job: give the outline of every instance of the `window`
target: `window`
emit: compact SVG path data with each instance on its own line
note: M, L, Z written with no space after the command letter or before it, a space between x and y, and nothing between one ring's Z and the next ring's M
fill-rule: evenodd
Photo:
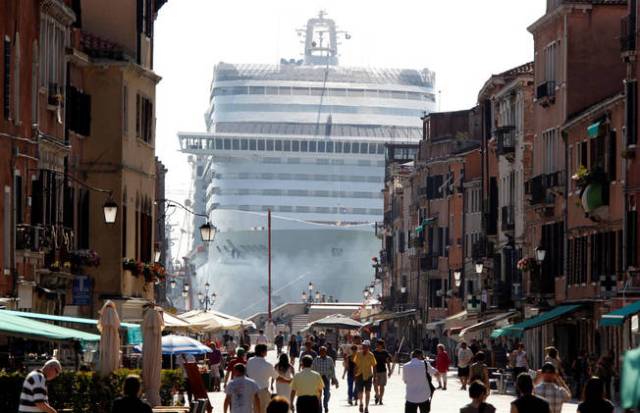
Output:
M215 139L215 149L218 150L222 150L223 148L223 140L219 138Z
M333 146L334 146L333 142L326 142L326 152L329 153L333 153Z
M300 151L303 152L307 152L308 150L308 142L306 141L301 141L300 144Z
M274 141L270 139L266 140L266 150L269 151L273 151L274 149Z
M254 139L250 139L249 142L249 150L253 150L252 151L256 150L256 140Z
M39 58L40 66L40 87L60 92L64 82L65 64L65 49L67 45L68 32L66 27L49 15L42 12L40 26L40 60Z
M66 102L66 119L68 129L84 136L89 136L91 127L91 96L82 92L74 87L70 87L67 89Z
M239 150L240 148L240 144L239 139L232 139L232 146L233 150Z
M339 141L337 142L335 142L335 153L342 153L343 149L343 143Z
M224 150L230 150L231 148L231 139L226 138L223 142L224 142Z
M260 151L264 151L265 149L265 141L261 139L259 139L257 143L258 143L258 150Z
M282 151L282 140L276 140L275 143L275 150L278 151Z
M352 153L356 154L359 153L360 153L359 146L360 145L356 142L353 142L351 146Z
M287 140L283 141L283 150L287 152L290 152L291 150L291 141Z
M299 152L300 150L300 142L298 141L292 141L292 151L295 152Z
M544 48L543 55L544 53L544 82L552 81L556 80L557 67L558 47L558 42L554 42Z
M543 173L548 174L556 172L559 168L559 163L561 147L556 129L544 131L542 136L543 144L542 148L543 152Z
M318 152L323 153L325 152L325 142L323 141L319 141L317 145L318 147Z
M249 144L247 139L241 139L241 150L248 150L248 148Z
M151 144L153 143L153 120L154 116L153 109L153 103L147 98L137 93L136 98L136 137L143 140L145 142Z
M316 152L316 141L309 141L309 152Z

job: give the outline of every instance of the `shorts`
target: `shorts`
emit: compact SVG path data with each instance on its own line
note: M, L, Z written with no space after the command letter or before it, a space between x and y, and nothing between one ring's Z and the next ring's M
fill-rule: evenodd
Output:
M468 366L466 367L458 367L458 376L461 377L468 377L469 375L469 368Z
M374 378L375 385L386 386L387 382L387 372L376 372Z
M367 380L363 379L363 376L357 376L355 385L357 393L361 393L365 390L370 393L372 387L373 377L369 377Z

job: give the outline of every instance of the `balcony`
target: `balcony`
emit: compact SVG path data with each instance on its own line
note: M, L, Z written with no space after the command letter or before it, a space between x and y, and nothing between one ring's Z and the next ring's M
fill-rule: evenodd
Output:
M515 226L514 206L512 204L508 206L503 206L501 209L501 228L503 232L508 231L513 231Z
M546 181L546 175L542 174L535 177L531 179L528 183L528 190L527 192L531 195L530 202L531 205L537 205L544 204L547 198Z
M636 48L636 20L634 15L628 15L621 19L621 26L620 41L621 53L624 57L635 54Z
M537 86L536 91L536 101L544 107L550 106L549 105L555 102L555 92L556 82L552 80L549 80Z
M557 172L546 174L544 179L546 187L553 188L560 187L564 187L565 183L566 176L565 171L557 171Z
M515 126L511 125L506 126L502 126L495 130L495 134L497 138L497 156L503 156L513 154L515 150Z
M420 258L420 270L422 271L426 271L437 270L438 268L439 257L438 256L433 254L428 255Z

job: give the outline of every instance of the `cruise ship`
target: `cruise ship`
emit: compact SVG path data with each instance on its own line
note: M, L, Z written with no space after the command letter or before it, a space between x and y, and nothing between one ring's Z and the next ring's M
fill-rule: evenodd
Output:
M210 91L210 103L205 115L206 132L178 132L180 150L188 154L193 170L195 209L205 211L218 230L215 240L201 252L207 258L196 260L195 290L209 281L218 298L217 309L244 316L267 310L267 210L272 211L272 295L275 305L284 302L299 301L310 282L327 299L346 301L361 300L363 287L374 277L370 259L378 254L379 244L374 232L376 222L383 220L382 194L386 143L416 143L422 136L421 117L435 109L434 73L429 70L349 67L339 66L338 46L350 38L349 33L338 30L333 20L321 13L298 32L304 46L304 59L281 60L279 64L233 64L222 62L215 66Z

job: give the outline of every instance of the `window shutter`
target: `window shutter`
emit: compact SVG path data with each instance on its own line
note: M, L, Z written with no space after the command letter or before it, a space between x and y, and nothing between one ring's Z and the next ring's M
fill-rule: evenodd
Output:
M11 42L6 37L3 43L4 47L4 53L3 66L4 70L3 81L3 114L5 119L9 119L10 115L11 89L11 46Z

